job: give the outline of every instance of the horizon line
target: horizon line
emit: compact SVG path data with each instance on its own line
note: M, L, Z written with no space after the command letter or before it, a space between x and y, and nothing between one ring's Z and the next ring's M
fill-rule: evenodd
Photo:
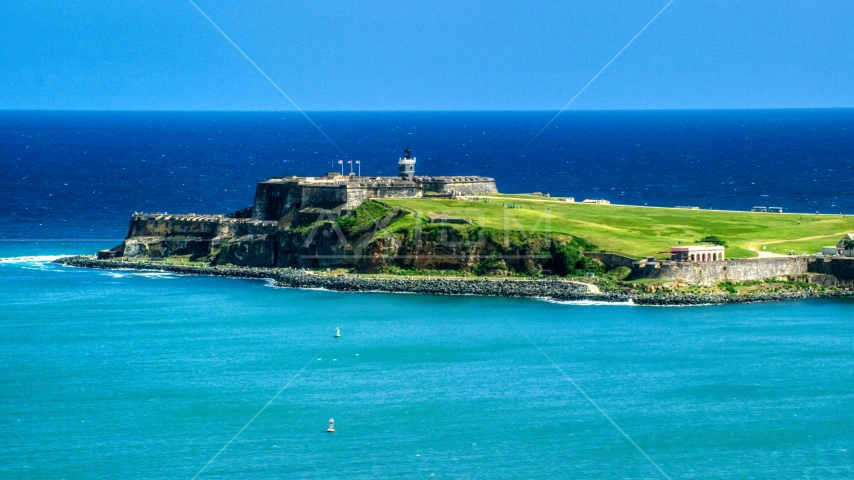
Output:
M25 109L13 109L0 108L0 112L48 112L133 113L274 113L283 113L300 114L294 110L254 109L241 110L237 109L86 109L49 109L45 108ZM576 109L568 110L563 113L610 112L702 112L747 111L784 111L791 110L800 111L823 110L854 110L854 106L846 106L844 107L745 107L723 108L663 108L641 109ZM398 110L386 109L344 109L340 110L326 109L319 110L305 110L306 112L325 113L476 113L494 112L499 113L551 113L559 111L559 109L402 109Z

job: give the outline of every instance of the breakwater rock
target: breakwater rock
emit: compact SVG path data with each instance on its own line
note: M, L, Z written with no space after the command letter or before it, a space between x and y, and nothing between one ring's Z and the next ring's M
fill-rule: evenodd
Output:
M712 305L739 304L761 302L836 297L847 297L854 296L854 291L838 290L825 290L821 291L806 289L775 292L767 292L745 295L709 294L672 293L644 294L633 297L633 302L638 305L663 306L687 306Z
M99 260L91 255L59 258L55 263L86 268L155 270L175 273L257 279L272 279L277 286L299 288L314 288L348 292L371 292L416 293L442 295L468 295L528 298L543 298L560 301L573 301L584 300L623 303L630 301L637 305L663 306L668 305L715 305L830 297L854 296L854 291L836 289L819 291L807 289L745 295L674 293L644 294L629 290L598 292L594 286L585 283L551 279L539 280L471 280L436 278L382 278L347 275L323 275L300 269L280 268L183 265L148 262L127 262L111 260Z
M283 275L277 279L276 285L295 287L321 288L338 291L379 291L397 293L416 293L442 295L467 295L536 298L547 298L555 300L590 300L620 302L628 301L629 297L618 292L610 293L595 293L588 284L558 280L478 280L406 278L383 279L377 278L363 278L352 276L327 276L304 273L298 273L294 275Z
M557 300L587 300L625 302L629 300L629 295L623 292L611 292L599 293L595 287L585 283L560 280L480 280L405 278L382 278L347 275L334 276L317 274L301 269L280 269L257 267L204 266L165 264L148 262L127 262L111 260L101 260L87 256L59 258L55 263L86 268L156 270L175 273L261 279L273 279L278 286L300 288L315 288L348 292L371 292L416 293L446 295L468 295L537 298L547 298Z

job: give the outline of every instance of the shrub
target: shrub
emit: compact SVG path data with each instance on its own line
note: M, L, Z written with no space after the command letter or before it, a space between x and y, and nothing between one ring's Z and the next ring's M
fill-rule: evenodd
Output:
M629 278L631 274L631 269L625 266L621 266L612 270L609 274L613 276L617 280L621 281Z
M575 274L581 274L592 273L600 275L604 272L605 268L603 263L597 260L587 257L582 256L576 261L575 268Z
M477 275L487 275L493 272L504 272L508 270L508 267L501 254L497 252L492 252L473 266L472 271Z
M360 235L371 231L382 218L392 211L390 207L374 200L368 200L361 205L354 211L348 215L337 219L336 224L346 236Z
M578 248L569 243L561 243L553 242L551 246L550 259L546 262L546 266L554 273L563 276L565 276L576 273L576 266L579 262L580 252Z
M709 235L697 241L700 243L711 243L717 245L726 247L727 243L725 241L716 236L712 235Z

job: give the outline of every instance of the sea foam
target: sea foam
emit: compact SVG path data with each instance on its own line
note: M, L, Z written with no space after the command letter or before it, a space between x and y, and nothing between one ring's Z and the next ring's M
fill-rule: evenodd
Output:
M41 256L31 256L9 257L4 257L0 258L0 264L40 264L52 262L68 255L43 255Z
M589 300L556 300L548 298L540 298L540 300L550 303L565 305L586 306L635 306L635 303L631 299L624 302L613 302Z

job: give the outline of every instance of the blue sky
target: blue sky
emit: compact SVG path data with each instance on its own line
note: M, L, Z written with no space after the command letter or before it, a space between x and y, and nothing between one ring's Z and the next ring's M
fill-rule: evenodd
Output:
M668 0L570 1L386 1L366 2L223 0L196 0L199 5L305 110L558 110L666 4ZM186 0L107 1L5 0L0 3L0 109L175 110L289 110L293 109L264 79ZM573 104L572 109L674 109L854 107L854 8L849 1L678 0Z

